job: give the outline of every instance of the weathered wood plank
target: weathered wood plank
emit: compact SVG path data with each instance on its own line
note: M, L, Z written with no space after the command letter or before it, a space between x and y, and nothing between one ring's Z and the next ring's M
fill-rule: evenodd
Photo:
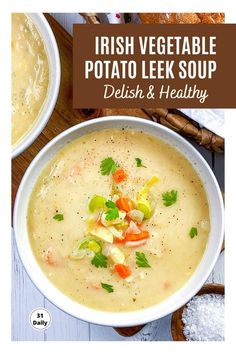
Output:
M48 341L84 341L89 340L89 323L79 320L71 316L59 309L49 301L45 298L45 308L48 309L51 314L52 318L52 323L50 327L45 331L45 340Z
M44 333L36 330L31 327L29 320L29 316L33 310L40 307L44 307L44 296L39 292L30 279L26 273L20 260L18 254L14 239L12 236L12 304L12 340L15 341L28 340L32 341L37 340L44 340Z

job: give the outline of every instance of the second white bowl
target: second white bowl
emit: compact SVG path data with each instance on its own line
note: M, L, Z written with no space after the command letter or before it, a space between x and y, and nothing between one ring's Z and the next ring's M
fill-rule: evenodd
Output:
M30 130L22 139L21 141L12 148L12 160L16 157L29 147L36 139L42 131L50 118L56 103L59 91L60 86L61 70L60 60L58 48L54 35L50 26L43 14L36 13L27 14L32 20L40 34L43 40L48 58L49 64L50 77L48 91L46 99L38 117Z

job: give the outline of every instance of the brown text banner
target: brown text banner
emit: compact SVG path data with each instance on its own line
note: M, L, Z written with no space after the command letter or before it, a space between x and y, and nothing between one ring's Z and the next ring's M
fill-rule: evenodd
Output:
M73 108L97 108L101 107L114 108L141 108L156 107L181 108L185 107L198 108L236 108L236 92L235 88L236 78L236 47L235 43L236 33L236 25L232 24L216 25L99 25L76 25L74 26L73 47Z

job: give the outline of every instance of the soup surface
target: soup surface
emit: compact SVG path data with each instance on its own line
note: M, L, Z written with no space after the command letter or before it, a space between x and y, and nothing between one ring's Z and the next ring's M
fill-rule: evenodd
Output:
M12 17L12 145L19 143L22 138L28 133L37 119L44 103L47 94L49 83L49 68L47 54L41 37L37 29L30 18L24 14L13 14Z
M158 139L139 131L113 129L92 133L68 144L51 160L38 179L31 196L28 212L28 227L30 240L34 254L42 270L55 286L74 300L89 307L109 311L131 311L148 307L158 303L169 297L186 283L196 269L203 255L207 243L210 226L208 201L201 181L190 163L177 150Z

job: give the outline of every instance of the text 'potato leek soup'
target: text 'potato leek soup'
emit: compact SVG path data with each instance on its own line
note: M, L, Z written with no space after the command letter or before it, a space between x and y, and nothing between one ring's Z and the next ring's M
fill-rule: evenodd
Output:
M24 136L28 133L37 119L45 101L47 94L49 83L49 66L46 52L43 41L38 31L30 17L22 13L20 14L12 14L12 144L13 146L20 142Z
M205 190L199 177L187 159L175 149L161 140L140 131L111 129L92 133L68 144L51 160L38 179L31 195L28 212L28 228L30 240L34 254L42 270L52 283L65 294L81 304L104 311L130 311L142 309L159 303L169 297L184 285L195 271L204 253L210 229L209 208Z

